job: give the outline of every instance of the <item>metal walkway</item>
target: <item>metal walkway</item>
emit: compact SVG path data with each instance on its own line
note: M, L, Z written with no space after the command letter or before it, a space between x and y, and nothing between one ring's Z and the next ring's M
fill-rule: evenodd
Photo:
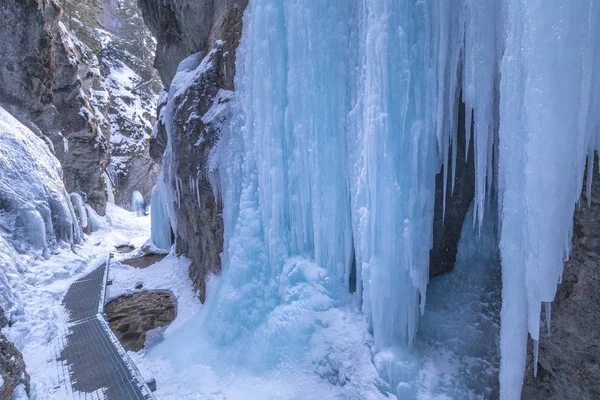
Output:
M58 374L57 389L63 389L69 397L77 399L120 400L155 400L154 396L129 357L111 330L103 314L110 256L108 261L87 275L74 282L63 299L63 305L68 317L67 328L56 342L54 358L57 363Z

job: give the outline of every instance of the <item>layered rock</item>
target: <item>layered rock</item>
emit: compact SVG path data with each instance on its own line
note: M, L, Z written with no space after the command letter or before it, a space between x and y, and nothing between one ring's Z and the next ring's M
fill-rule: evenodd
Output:
M107 129L108 125L103 123L101 112L91 103L88 94L90 89L99 83L93 55L77 41L59 21L63 10L52 0L8 0L0 4L0 17L7 28L0 31L0 41L4 44L0 49L0 102L12 113L39 135L50 139L56 155L63 167L65 185L69 192L78 192L85 195L87 201L103 215L107 197L102 173L108 161Z
M167 326L175 319L176 313L176 300L172 293L167 291L143 291L128 295L122 296L112 300L105 306L105 311L110 326L113 331L125 349L131 351L139 351L144 347L146 340L147 333L151 330Z
M174 0L163 2L138 0L145 20L158 41L155 64L168 91L159 104L159 119L151 140L150 154L163 163L164 197L171 218L177 252L191 258L190 274L203 302L205 297L205 276L211 272L219 273L221 266L220 254L223 248L223 235L222 206L216 195L218 190L214 181L215 167L212 163L223 124L227 118L227 106L234 86L235 64L235 53L241 34L243 12L247 0L207 1Z

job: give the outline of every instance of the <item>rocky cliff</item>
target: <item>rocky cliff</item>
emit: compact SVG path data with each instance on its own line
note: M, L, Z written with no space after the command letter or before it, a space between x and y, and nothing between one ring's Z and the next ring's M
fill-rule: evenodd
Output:
M131 192L139 189L148 200L161 167L149 157L149 139L155 119L154 114L161 84L152 64L155 44L143 22L135 1L96 0L83 2L73 0L47 1L10 0L0 4L0 16L9 29L3 29L0 34L3 45L0 51L0 103L40 136L48 139L63 167L67 191L79 193L102 214L108 199L128 208ZM107 193L107 184L115 190Z
M0 40L2 44L0 51L0 103L39 135L49 139L56 155L62 164L66 188L70 193L75 191L85 196L87 201L103 215L107 197L102 173L108 162L107 124L103 123L102 112L90 102L89 92L100 83L93 54L80 44L60 21L62 10L54 0L7 0L0 3L0 18L6 27L0 31Z
M144 19L158 42L155 63L165 87L169 89L163 96L164 101L159 105L159 118L151 142L150 152L156 161L163 163L163 178L167 191L177 193L173 198L166 199L174 222L176 252L187 255L191 259L190 276L199 290L200 298L204 301L204 279L207 273L220 271L221 265L220 254L223 248L223 235L222 206L217 195L218 188L211 184L211 159L214 155L223 123L227 117L227 104L234 86L236 48L241 37L242 19L247 0L208 1L176 0L161 2L138 0Z
M108 196L118 205L129 208L131 192L138 189L149 202L152 188L160 171L160 164L154 162L149 154L149 140L155 120L155 111L159 93L162 88L158 75L152 65L155 48L155 43L148 29L144 24L135 0L92 0L84 2L73 0L61 0L64 10L63 21L80 41L93 52L97 60L99 79L99 84L89 94L93 104L102 109L106 124L110 133L109 144L111 159L107 167L107 177L113 190Z

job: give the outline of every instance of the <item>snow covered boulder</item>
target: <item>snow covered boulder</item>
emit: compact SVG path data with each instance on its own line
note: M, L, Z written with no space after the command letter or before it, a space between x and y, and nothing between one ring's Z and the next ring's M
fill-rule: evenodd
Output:
M49 249L56 247L59 242L75 243L81 240L81 229L78 224L68 195L64 187L61 166L44 142L2 108L0 108L0 234L20 252L41 252L45 255Z

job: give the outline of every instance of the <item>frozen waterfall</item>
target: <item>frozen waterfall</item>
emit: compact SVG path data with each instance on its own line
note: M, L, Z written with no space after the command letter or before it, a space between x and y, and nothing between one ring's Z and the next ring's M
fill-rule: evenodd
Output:
M435 176L449 160L456 166L456 150L459 98L466 104L467 143L473 126L476 171L474 208L470 222L480 230L492 191L497 195L503 289L500 386L502 399L519 399L525 365L527 336L539 341L541 303L552 302L569 251L574 207L580 196L586 163L598 148L600 108L600 2L593 0L570 1L488 0L431 1L403 0L309 1L251 0L245 13L243 37L238 50L234 117L219 143L219 169L225 231L223 273L206 321L208 334L216 345L229 345L259 333L273 341L260 355L272 362L283 355L273 349L277 342L309 340L312 330L298 321L299 307L314 313L349 304L360 304L371 328L376 352L413 345L420 315L425 309L435 196ZM153 202L153 213L160 209L160 226L152 234L168 247L168 221L176 201L169 201L165 211ZM455 173L444 168L445 191L453 191ZM164 189L154 202L178 198ZM356 278L356 296L348 295L353 274Z

